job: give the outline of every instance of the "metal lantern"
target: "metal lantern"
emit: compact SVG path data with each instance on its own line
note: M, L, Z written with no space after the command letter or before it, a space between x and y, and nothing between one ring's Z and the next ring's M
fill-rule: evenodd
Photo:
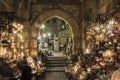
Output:
M112 80L120 80L120 69L114 72L113 73L111 79Z
M107 30L103 28L101 31L103 32L101 33L106 33L107 31Z
M104 39L104 34L102 32L101 34L97 34L95 37L97 41L103 41Z
M103 57L108 57L109 58L113 56L114 55L113 51L109 50L105 50L107 51L103 52Z

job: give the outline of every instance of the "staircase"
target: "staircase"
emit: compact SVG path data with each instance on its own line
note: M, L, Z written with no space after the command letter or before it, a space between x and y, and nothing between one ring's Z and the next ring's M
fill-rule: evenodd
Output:
M46 66L47 67L46 72L64 72L64 67L67 66L67 57L58 57L52 56L48 56L48 58Z

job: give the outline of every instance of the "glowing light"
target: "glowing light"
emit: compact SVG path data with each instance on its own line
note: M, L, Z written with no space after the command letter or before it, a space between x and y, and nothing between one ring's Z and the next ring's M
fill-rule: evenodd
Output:
M111 29L111 26L110 25L106 25L106 29L109 30Z
M49 34L48 32L48 36L51 36L50 32Z
M120 49L120 47L117 47L117 49Z
M43 23L40 28L43 29L45 28L45 25Z
M24 49L24 47L25 46L21 45L21 49Z
M91 72L91 68L90 67L86 69L88 70L86 71Z
M114 36L113 32L111 35L112 36Z
M46 34L43 34L43 37L46 37Z
M96 27L95 30L98 31L101 29L98 27Z
M42 39L41 38L41 36L38 36L38 40Z
M112 44L110 41L109 44Z

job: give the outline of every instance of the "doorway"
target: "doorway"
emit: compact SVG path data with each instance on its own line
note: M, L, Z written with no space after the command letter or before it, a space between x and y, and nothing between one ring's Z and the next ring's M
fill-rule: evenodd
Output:
M47 55L50 56L67 56L72 54L74 45L73 44L73 33L71 28L67 21L64 20L60 18L57 17L53 17L49 19L43 23L42 24L39 28L38 39L38 51L43 51L47 52Z

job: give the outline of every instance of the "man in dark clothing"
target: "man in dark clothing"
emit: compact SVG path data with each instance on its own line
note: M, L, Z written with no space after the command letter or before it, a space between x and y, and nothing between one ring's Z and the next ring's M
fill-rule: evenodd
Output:
M32 79L31 68L31 67L26 64L26 66L25 64L22 68L22 75L21 79L24 80L31 80Z

